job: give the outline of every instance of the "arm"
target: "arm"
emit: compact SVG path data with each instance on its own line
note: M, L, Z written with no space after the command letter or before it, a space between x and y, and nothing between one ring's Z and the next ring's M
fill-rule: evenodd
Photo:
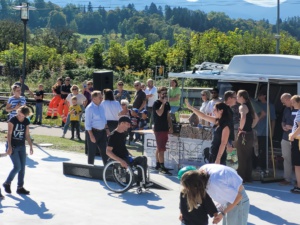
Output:
M175 97L170 97L169 100L170 102L175 101L181 100L180 99L180 94L176 94L178 95L175 95Z
M26 139L30 147L30 155L34 154L33 153L32 141L31 140L29 130L29 125L27 125L26 128Z
M114 154L112 150L113 150L113 147L109 146L107 146L106 151L107 156L111 158L112 159L116 160L116 161L120 162L121 166L127 168L128 165L125 160L121 159L121 158Z
M218 164L220 164L221 158L226 148L228 142L229 136L230 131L228 126L227 126L223 129L222 134L221 144L220 144L217 156L215 163Z
M194 113L199 117L202 119L203 119L209 122L214 123L216 122L216 118L211 116L209 116L201 112L197 109L191 106L189 102L188 103L188 99L185 100L186 107Z
M252 124L252 126L250 127L254 128L257 124L259 120L259 119L258 115L254 112L254 118Z
M243 129L246 122L246 116L249 111L247 106L243 105L239 106L239 112L241 116L240 121L239 131L240 130L242 130Z
M8 147L7 154L10 155L12 154L12 148L11 141L12 137L13 125L11 122L8 122L8 131L7 135Z
M27 91L31 97L34 97L34 95L32 91L28 89Z
M144 100L140 108L139 107L139 111L142 111L144 108L146 104L146 100Z
M172 134L173 132L173 126L170 113L168 112L167 118L169 127L169 133Z
M14 108L10 108L12 107L12 104L7 103L6 106L6 110L7 112L11 112L15 110L16 110L21 107L21 105L19 102Z
M127 92L127 97L129 104L131 101L131 97L128 91Z
M290 141L294 141L295 137L297 137L300 133L300 122L297 122L298 127L295 131L294 133L290 133L289 135L289 139Z
M164 112L164 108L167 101L167 99L163 99L162 103L159 109L157 110L156 111L156 112L158 116L162 116L163 112Z

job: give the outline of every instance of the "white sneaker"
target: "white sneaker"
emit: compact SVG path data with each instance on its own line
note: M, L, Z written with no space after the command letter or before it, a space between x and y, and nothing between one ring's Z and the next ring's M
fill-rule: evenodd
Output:
M65 138L65 134L64 133L61 137L61 138Z

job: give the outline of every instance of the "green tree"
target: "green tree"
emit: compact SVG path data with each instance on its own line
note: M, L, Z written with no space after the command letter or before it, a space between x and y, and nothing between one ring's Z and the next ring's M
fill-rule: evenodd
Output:
M12 21L4 20L0 20L0 51L2 51L8 49L10 43L17 44L23 41L23 28L24 30L22 23L16 23ZM27 32L27 40L30 41L30 37L28 29Z
M127 65L128 65L129 59L128 54L125 48L121 44L116 41L111 41L110 44L110 46L107 52L106 53L105 62L105 66L108 66L106 67L114 69L118 66L119 67L123 67Z
M154 67L160 65L166 66L166 62L167 54L169 50L169 42L166 40L160 40L160 41L153 44L148 47L148 49L145 54L145 61L147 62L148 66L153 68Z
M146 51L145 40L146 39L140 39L136 36L135 38L130 40L126 41L125 46L126 49L129 57L129 66L133 67L135 70L139 70L145 68L143 67L144 55Z
M48 26L50 28L62 28L66 26L67 24L66 17L64 13L60 11L55 10L51 12L49 17Z
M87 50L85 54L87 65L88 67L99 68L97 69L103 68L103 57L104 47L102 43L96 42L96 43L90 46Z

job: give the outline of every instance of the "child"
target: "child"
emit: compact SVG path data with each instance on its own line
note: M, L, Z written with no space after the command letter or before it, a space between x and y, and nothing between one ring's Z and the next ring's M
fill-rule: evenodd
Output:
M72 138L71 136L70 140L74 140L74 131L76 127L76 134L79 141L81 141L79 128L80 126L80 114L82 113L82 109L81 109L80 105L77 104L77 97L75 96L73 96L71 100L72 100L72 106L70 106L69 110L71 126Z
M0 153L0 158L3 157L7 156L7 153ZM0 200L3 199L4 199L4 197L1 192L1 187L0 190Z
M131 120L131 128L127 131L129 131L129 144L132 140L133 142L133 134L132 130L137 130L138 128L139 123L140 119L138 115L138 111L140 111L136 108L134 108L129 111L129 112Z
M23 187L24 183L25 170L26 166L26 153L25 138L30 146L30 154L33 154L33 149L32 144L29 133L29 127L30 121L25 117L29 116L30 112L29 108L26 106L22 106L17 109L17 115L11 118L8 122L8 148L7 153L10 157L13 164L13 169L12 169L3 185L6 193L11 193L11 183L16 175L18 174L18 178L17 191L18 194L23 194L28 195L30 192Z
M32 123L35 124L41 125L42 123L43 106L43 102L44 94L45 93L43 89L43 85L41 84L39 84L38 89L39 90L35 92L34 97L36 101L36 117L34 122Z
M178 178L181 179L181 184L183 188L180 194L180 213L179 220L181 220L182 224L183 225L208 225L208 215L210 215L210 217L218 215L218 211L214 203L209 195L205 191L192 196L187 194L189 190L184 186L184 184L183 180L185 180L186 182L185 176L185 172L192 170L196 170L196 168L191 166L189 166L182 168L178 173ZM197 205L193 204L197 201ZM189 197L193 198L191 202L191 200Z
M141 118L139 122L139 130L144 130L149 129L148 122L149 124L148 114L147 110L143 110L141 113ZM135 141L141 141L143 144L144 135L142 134L141 136L139 133L135 133L136 137Z

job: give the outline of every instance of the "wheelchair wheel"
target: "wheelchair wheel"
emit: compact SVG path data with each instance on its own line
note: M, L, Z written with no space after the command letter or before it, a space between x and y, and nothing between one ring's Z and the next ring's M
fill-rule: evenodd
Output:
M122 193L126 191L132 187L133 179L133 172L130 166L127 169L122 167L120 163L116 161L111 161L104 167L103 174L103 180L107 188L112 191L118 193Z

